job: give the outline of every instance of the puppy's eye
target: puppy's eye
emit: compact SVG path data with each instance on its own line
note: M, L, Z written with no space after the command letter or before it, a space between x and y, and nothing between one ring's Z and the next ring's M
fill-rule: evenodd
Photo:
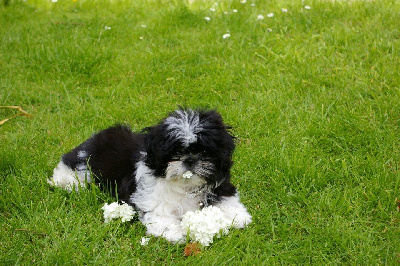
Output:
M209 154L207 151L203 150L200 154L201 157L207 157Z
M174 160L180 160L180 159L183 155L179 153L177 153L173 155L172 158Z

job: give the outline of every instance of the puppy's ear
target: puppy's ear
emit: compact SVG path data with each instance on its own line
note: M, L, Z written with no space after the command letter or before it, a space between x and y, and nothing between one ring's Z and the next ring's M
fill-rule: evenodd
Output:
M200 121L205 121L204 125L205 130L201 132L203 139L207 145L211 146L215 149L219 150L230 157L232 156L235 146L235 140L236 138L232 135L231 131L232 127L225 124L223 120L221 115L215 110L206 111L200 112Z
M165 140L166 142L163 126L164 125L160 124L152 127L148 127L143 130L146 134L145 137L145 146L147 154L146 159L146 163L150 168L157 171L160 167L164 153Z
M231 127L225 126L225 129L223 134L224 136L223 138L224 146L226 150L230 157L231 157L234 151L235 147L235 143L236 137L232 135L232 134L230 131Z

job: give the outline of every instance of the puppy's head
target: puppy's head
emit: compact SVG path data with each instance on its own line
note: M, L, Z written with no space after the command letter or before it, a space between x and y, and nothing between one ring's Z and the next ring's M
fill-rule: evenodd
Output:
M145 138L146 150L147 154L146 159L146 163L154 172L156 176L174 180L185 180L190 181L191 178L199 178L209 185L216 187L228 178L232 162L231 158L234 148L234 138L229 132L229 128L224 124L221 115L214 110L201 110L183 109L182 108L173 112L156 126L144 129L147 133Z

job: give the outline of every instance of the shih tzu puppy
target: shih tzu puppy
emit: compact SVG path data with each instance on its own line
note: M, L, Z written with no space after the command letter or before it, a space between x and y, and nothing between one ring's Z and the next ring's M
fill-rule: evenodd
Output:
M117 125L99 132L69 152L63 155L52 176L48 183L70 190L85 187L85 183L96 182L101 183L103 187L108 187L118 198L134 207L139 212L139 219L146 227L147 233L156 236L161 236L172 242L180 242L185 240L186 233L178 226L184 214L189 211L193 211L211 205L219 207L235 228L242 228L251 223L252 218L245 207L240 201L237 189L230 183L230 169L232 165L232 154L234 150L234 139L219 113L214 110L196 110L180 108L170 114L155 126L145 128L141 133L134 133L127 126Z

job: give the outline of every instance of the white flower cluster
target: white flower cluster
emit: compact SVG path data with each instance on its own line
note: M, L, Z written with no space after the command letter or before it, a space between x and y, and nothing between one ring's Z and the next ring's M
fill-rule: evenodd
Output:
M123 222L130 221L135 216L136 212L133 208L133 207L125 203L121 204L120 205L118 202L114 202L110 204L105 203L103 207L101 208L104 212L104 216L105 222L106 223L110 222L112 219L116 219L121 218L122 223Z
M204 246L209 246L213 241L214 236L220 237L228 233L231 226L231 222L226 218L224 217L223 213L220 208L213 206L209 206L194 212L190 211L185 214L182 219L181 224L182 228L188 232L192 242L198 242Z

